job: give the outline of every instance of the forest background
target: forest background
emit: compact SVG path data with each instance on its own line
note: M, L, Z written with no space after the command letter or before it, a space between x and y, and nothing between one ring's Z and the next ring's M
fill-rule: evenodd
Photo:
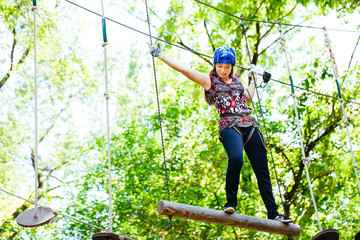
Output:
M38 122L39 136L39 204L105 229L109 228L108 213L107 147L106 136L104 58L102 44L101 17L63 0L38 1L37 19L38 37L37 49L39 98ZM113 201L113 231L138 239L287 239L278 235L174 218L174 228L167 232L168 218L157 214L156 208L159 200L167 200L167 192L152 62L147 45L149 37L118 24L123 23L148 34L145 3L138 1L104 1L104 10L107 17L116 21L107 21L108 47L108 63ZM310 159L309 172L322 227L338 229L341 239L351 239L359 229L360 198L328 51L324 43L323 29L283 26L294 84L302 88L295 88L306 156ZM155 59L171 201L221 210L225 202L224 187L227 157L218 139L216 110L205 103L201 88ZM251 62L272 74L273 78L264 88L258 88L259 95L254 100L259 119L269 138L269 164L275 197L283 212L290 215L302 229L299 239L309 239L320 231L316 218L303 163L285 60L278 41L279 34L275 24L245 21L251 54ZM0 3L0 188L30 200L34 200L34 70L32 0L5 0ZM339 79L349 124L350 134L357 164L359 164L360 104L359 42L360 26L359 1L266 0L246 1L205 1L232 14L249 19L322 27L327 26L340 75ZM204 72L209 72L212 66L212 59L198 53L211 56L216 46L229 45L237 51L237 64L246 68L250 63L246 53L246 46L239 19L228 15L192 0L148 1L153 35L189 50L162 43L163 52L183 64ZM59 216L55 223L34 229L26 229L17 225L15 220L18 214L33 206L15 197L0 191L0 239L89 239L99 229ZM265 209L257 189L256 179L245 156L241 177L238 213L266 218ZM75 1L80 5L101 14L101 1ZM247 72L238 67L237 74L246 86Z

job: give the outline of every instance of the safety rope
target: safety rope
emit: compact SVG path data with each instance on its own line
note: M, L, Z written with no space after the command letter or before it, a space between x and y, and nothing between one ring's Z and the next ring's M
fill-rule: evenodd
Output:
M39 184L38 173L38 90L37 69L37 30L36 15L37 5L36 0L33 0L33 5L31 9L33 13L34 30L33 34L34 40L34 106L34 116L35 114L34 121L35 128L34 133L34 157L33 155L34 159L35 182L34 211L34 215L36 218L38 211L38 206L37 208L38 198L38 188Z
M338 80L339 75L335 60L335 57L331 47L331 41L327 32L326 26L322 29L324 30L325 40L325 44L329 51L331 61L335 80L338 92L338 99L341 105L343 118L344 122L344 125L346 129L348 143L351 153L353 163L352 164L354 168L358 186L359 192L360 194L360 184L357 170L358 166L355 160L354 153L350 136L349 127L348 128L349 125L346 114L344 104L341 93L341 89Z
M8 191L4 190L0 188L0 191L15 197L25 201L36 206L37 207L41 207L49 209L54 212L54 213L65 217L73 220L84 224L98 229L100 230L107 231L107 230L97 226L91 224L75 218L69 215L56 211L51 208L47 207L44 207L35 202L24 198Z
M156 90L157 104L158 113L160 130L162 147L163 159L164 166L166 179L166 185L167 189L168 201L171 201L170 196L169 184L169 180L165 152L164 141L162 123L161 113L159 97L158 85L157 82L156 69L154 57L153 55L152 58L153 67L155 86ZM148 5L147 0L145 0L146 11L147 17L148 29L149 31L150 45L151 47L153 45L151 32L150 21L148 10ZM168 230L173 226L172 217L173 216L169 216L170 225L167 228Z
M109 98L110 98L108 90L108 76L107 55L107 44L108 46L106 31L106 25L104 13L104 7L103 0L101 0L102 14L102 26L103 38L103 42L102 46L104 50L104 64L105 86L105 91L104 95L106 100L106 116L107 138L107 148L108 170L108 182L109 194L108 198L109 218L109 231L112 232L113 225L112 222L112 171L111 173L112 165L111 161L110 136L110 127L109 106Z
M136 32L149 37L156 40L164 43L178 48L184 50L191 52L200 56L201 56L212 59L214 57L209 55L208 55L182 46L165 40L154 36L151 36L147 33L141 31L135 28L129 26L113 19L106 17L104 18L116 24ZM329 98L337 99L337 97L321 93L308 89L298 86L294 85L294 89L295 88L317 95L322 96ZM82 6L75 3L69 0L64 0L67 2L75 6L80 8L93 14L101 17L101 14L95 12ZM270 79L273 81L284 85L291 86L291 84L286 83L282 81L272 78ZM352 104L360 105L358 102L344 99L344 101L345 101ZM239 68L248 71L249 69L242 66L237 65L235 66ZM262 73L258 75L262 76Z
M273 166L277 183L278 188L282 206L284 207L284 203L281 190L280 187L278 176L275 163L273 156L272 149L270 145L268 132L266 126L266 124L264 116L262 109L261 100L258 90L255 83L255 88L258 99L259 106L262 119L265 132L265 135L267 140L267 144L269 148ZM243 20L241 18L240 20L241 25L242 29L242 32L244 36L246 45L247 55L248 55L250 64L251 64L250 48L248 43L247 38L246 32ZM255 105L252 98L250 94L249 94L252 104L253 105L255 114L257 119L259 119L257 113ZM255 77L253 72L251 72L253 78L255 81ZM260 127L261 129L261 124Z
M195 1L206 6L214 9L221 12L226 14L235 18L241 19L246 21L255 22L261 23L274 25L278 23L277 22L267 21L251 19L247 19L240 17L218 8L206 3L202 2L198 0L193 0ZM282 23L282 25L286 25L287 26L304 28L317 29L323 29L322 27L318 27L303 25L295 24L297 25L291 24ZM346 32L360 33L360 31L355 30L351 30L337 29L332 28L327 30L337 31Z
M315 210L318 223L320 229L322 232L322 227L320 221L319 214L317 209L316 202L314 197L308 169L307 165L310 164L309 159L306 157L303 142L303 136L301 130L300 124L297 107L297 101L296 96L294 92L294 86L289 65L289 62L285 46L285 38L283 34L281 23L280 21L277 22L278 26L278 29L280 34L279 41L281 45L282 50L285 56L286 63L290 81L291 85L291 96L293 99L293 103L295 114L300 143L302 152L302 156L303 158L302 160L305 167L307 178L308 183L313 203L314 209Z

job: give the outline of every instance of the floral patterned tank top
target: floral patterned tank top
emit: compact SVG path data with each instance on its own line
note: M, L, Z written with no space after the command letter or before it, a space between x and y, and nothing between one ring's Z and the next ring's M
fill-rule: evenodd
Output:
M250 114L252 109L247 105L246 100L244 94L245 89L240 80L240 79L234 76L231 83L227 83L223 81L218 77L210 75L211 86L210 89L205 91L205 94L210 104L215 106L219 114L236 113ZM251 119L250 117L244 116L245 117L240 117L237 125L240 127L247 127L252 126ZM220 118L219 123L219 128L233 119L230 118Z

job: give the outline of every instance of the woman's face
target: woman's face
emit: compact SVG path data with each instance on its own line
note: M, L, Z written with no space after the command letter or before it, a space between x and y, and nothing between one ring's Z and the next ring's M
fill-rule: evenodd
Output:
M228 78L231 72L232 68L232 64L225 64L221 63L217 63L215 64L216 70L216 72L221 79L226 78L224 79Z

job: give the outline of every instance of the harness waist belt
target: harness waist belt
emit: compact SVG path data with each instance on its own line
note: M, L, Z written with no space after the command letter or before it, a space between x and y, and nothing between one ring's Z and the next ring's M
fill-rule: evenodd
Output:
M226 113L224 114L220 114L220 118L229 118L234 117L234 118L238 117L242 117L251 115L251 113Z

